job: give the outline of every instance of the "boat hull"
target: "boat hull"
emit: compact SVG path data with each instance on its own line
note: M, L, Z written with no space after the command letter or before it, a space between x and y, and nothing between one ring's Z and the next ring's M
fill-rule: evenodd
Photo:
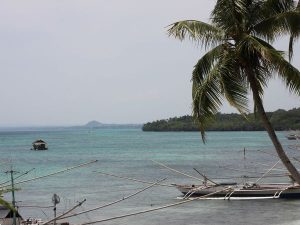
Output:
M207 187L201 185L197 186L177 185L177 189L182 192L185 197L198 197L205 196L209 195L209 197L222 197L226 198L237 197L243 198L250 197L256 198L254 197L263 198L261 197L270 198L300 198L300 186L282 185L274 184L270 184L272 185L246 186L239 185L231 186L223 185Z

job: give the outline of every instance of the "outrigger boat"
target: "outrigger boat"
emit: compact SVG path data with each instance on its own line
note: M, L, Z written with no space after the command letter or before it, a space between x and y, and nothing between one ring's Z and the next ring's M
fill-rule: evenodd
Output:
M291 175L287 174L287 176L291 179L291 183L258 183L261 179L265 177L280 161L278 161L265 173L258 179L254 182L248 182L244 181L244 183L240 184L234 182L220 183L215 182L210 179L205 175L200 172L194 168L204 179L203 184L199 185L174 185L178 190L184 194L184 198L205 196L209 195L214 198L219 197L226 199L235 198L245 198L243 199L252 198L294 198L300 198L300 185L295 182Z
M197 173L203 177L202 184L183 185L177 184L171 184L175 187L184 195L183 198L186 199L192 197L204 197L209 196L209 198L221 198L225 199L236 198L249 199L272 198L300 198L300 185L296 183L290 174L284 174L284 176L288 176L291 180L291 183L259 183L260 180L268 175L275 167L280 161L278 161L266 172L255 181L250 183L245 181L239 184L235 182L228 182L224 183L220 182L216 182L210 179L205 175L200 172L194 168ZM151 160L154 162L174 172L199 180L199 178L191 176L171 168L161 163ZM243 178L247 178L247 176L243 176Z
M210 185L212 186L206 185L174 185L178 190L184 194L184 198L205 196L212 193L217 193L210 196L211 197L221 197L225 199L228 199L236 197L243 198L300 198L300 185L290 184L286 183L254 184L256 183L250 184L243 184L245 185L234 183L219 183L221 184Z

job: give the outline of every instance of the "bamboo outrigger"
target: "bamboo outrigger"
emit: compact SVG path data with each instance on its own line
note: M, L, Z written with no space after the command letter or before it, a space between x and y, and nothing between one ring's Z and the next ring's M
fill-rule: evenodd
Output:
M197 180L201 180L203 184L195 184L187 185L173 184L184 196L184 198L206 196L209 194L214 193L211 197L220 197L225 199L240 198L255 198L253 199L262 198L300 198L300 186L292 180L292 183L271 183L259 184L259 181L270 173L280 161L278 161L266 172L254 182L250 183L238 184L235 182L218 183L213 181L203 174L196 170L204 179L204 180L195 177L179 171L169 167L161 163L151 160L155 163L174 172Z

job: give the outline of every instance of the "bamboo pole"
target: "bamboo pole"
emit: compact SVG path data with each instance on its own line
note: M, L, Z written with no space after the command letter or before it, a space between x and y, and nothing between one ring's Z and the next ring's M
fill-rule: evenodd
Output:
M80 202L76 205L64 213L59 216L52 219L42 224L43 225L49 224L54 221L58 220L58 219L74 210L78 207L82 205L86 200L85 198L84 200Z
M96 171L93 172L109 176L116 177L121 179L130 180L139 183L149 184L153 184L153 182L151 182L143 180L127 177L122 176L113 174ZM243 178L240 176L234 176L230 177L214 177L211 179L226 179ZM267 177L280 177L287 176L287 174L285 173L281 174L274 174L266 176ZM176 185L172 184L155 184L158 186L170 187L174 187ZM261 176L247 176L247 178L258 178ZM252 172L257 174L258 174L257 172ZM263 174L264 173L260 173L259 174ZM240 171L239 169L238 171Z
M14 184L19 184L28 182L39 179L51 176L65 172L71 170L82 167L86 166L93 163L97 162L99 160L93 160L91 161L77 165L77 166L70 167L56 172L45 175L40 176L25 180L17 182ZM11 185L3 185L5 186L1 186L0 188L2 188L10 186Z
M71 215L61 217L57 220L65 219L67 218L76 216L93 211L110 206L114 204L118 203L134 196L154 186L158 184L158 183L163 181L167 179L165 178L164 178L144 188L143 189L136 192L128 196L124 197L120 199L106 204L98 207L96 207L92 209L87 210L76 213Z
M30 205L18 205L18 207L23 208L53 208L53 205L49 206L44 206Z
M217 185L219 184L215 182L210 179L204 174L203 174L200 172L195 168L193 168L195 171L205 179L211 182L212 184Z
M172 207L187 203L192 201L204 199L208 197L221 192L224 191L232 189L231 187L227 187L229 188L222 189L222 190L211 193L208 194L203 196L191 199L186 200L176 203L166 205L159 207L146 210L144 210L132 213L122 215L114 217L112 217L96 221L88 222L80 224L81 225L86 225L98 223L109 221L122 218L128 217L136 215L143 214L150 212L157 211L163 209Z
M241 172L245 172L251 174L264 174L264 172L259 172L251 171L236 169L225 166L220 166L220 168L223 168L229 170ZM281 174L277 173L279 174L271 174L274 175L283 175L280 173ZM285 174L284 172L283 174Z
M256 166L259 165L264 166L269 168L271 165L262 163L254 162L256 163L252 162L254 165L252 166ZM279 167L275 168L272 170L282 171L286 172L287 171L286 168L280 167L281 168L277 168Z
M282 161L280 160L278 161L266 172L258 179L254 182L257 183L259 182L257 181L259 181L266 175L271 172L274 167L280 162Z
M133 178L122 176L117 175L113 174L107 173L96 171L94 171L94 172L105 175L115 177L122 179L128 180L140 183L149 184L154 184L154 182L151 182L143 180ZM158 183L155 185L160 186L175 187L172 185L166 184L162 184Z
M270 155L275 157L278 158L278 155L267 152L259 149L256 151L262 152L262 153ZM292 159L298 162L300 162L300 160L299 159L295 157L291 157Z
M199 181L203 182L203 180L197 177L184 173L174 169L167 166L162 163L158 162L154 160L150 160L153 162L161 166L174 172L185 176L190 178L195 179Z
M23 176L28 174L30 172L34 170L36 168L33 168L23 173L18 176L17 176L13 179L15 180ZM0 183L0 187L5 184L11 182L11 180L7 180L4 182Z

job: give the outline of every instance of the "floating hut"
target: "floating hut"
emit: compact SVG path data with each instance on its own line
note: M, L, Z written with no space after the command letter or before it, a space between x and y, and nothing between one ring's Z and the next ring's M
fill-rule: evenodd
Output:
M0 224L3 225L12 225L13 223L13 212L12 210L7 208L3 206L0 206ZM16 225L20 225L23 219L19 213L17 211L16 213Z
M36 141L32 143L33 148L31 149L34 150L47 150L48 148L47 143L44 141L40 139L41 140L36 140Z

